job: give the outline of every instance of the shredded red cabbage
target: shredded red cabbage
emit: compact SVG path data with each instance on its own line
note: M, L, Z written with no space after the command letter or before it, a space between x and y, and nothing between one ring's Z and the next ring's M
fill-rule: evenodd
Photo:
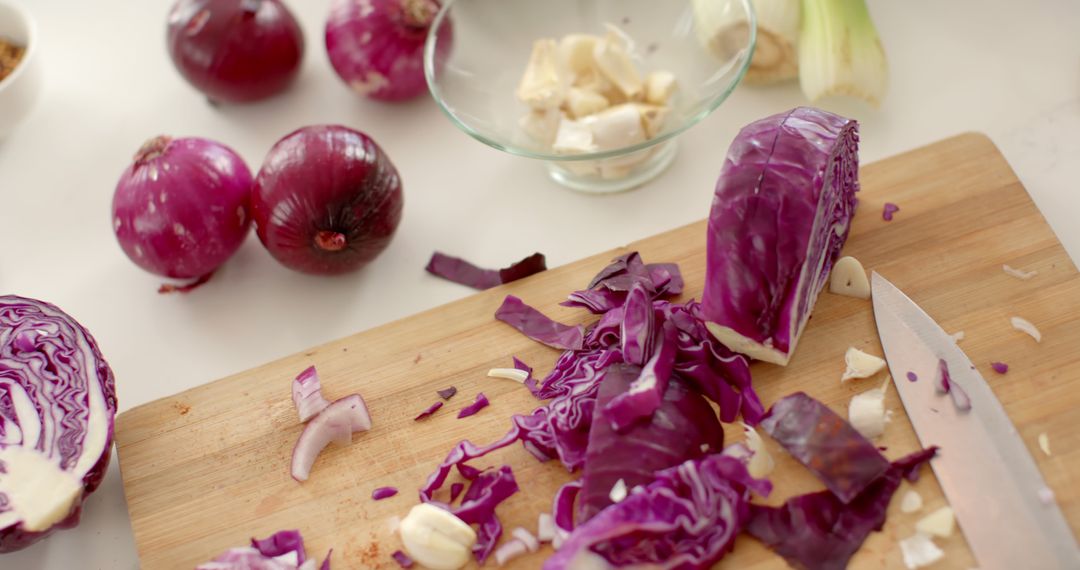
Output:
M702 459L692 460L659 472L650 484L632 489L626 499L605 509L574 530L556 553L542 566L546 570L559 570L578 567L643 567L667 569L686 568L708 568L730 550L749 515L749 489L766 496L772 489L769 481L752 479L741 461L715 453ZM595 566L589 563L603 562Z
M474 415L484 408L488 406L490 403L487 397L482 392L477 394L474 403L471 404L465 407L460 410L457 417L460 419Z
M372 499L377 501L392 497L398 494L398 489L394 487L389 486L385 487L380 487L373 490L372 495Z
M302 537L298 530L283 530L263 539L251 538L251 547L241 547L229 549L211 561L197 566L195 570L297 570L310 567L304 564L308 559ZM320 570L330 570L330 558L332 554L331 549L320 566Z
M414 567L414 561L406 554L402 550L397 550L390 555L397 563L401 568L408 569Z
M800 391L778 400L761 423L761 427L795 458L813 472L842 503L849 503L890 468L890 464L871 442L864 437L842 418L822 403Z
M938 374L935 380L935 387L939 392L949 394L956 408L961 411L968 411L971 407L971 401L965 390L960 386L952 382L950 373L947 362L943 359L939 359L938 368Z
M685 286L677 264L644 264L637 252L632 252L616 258L591 281L586 290L572 292L562 306L581 307L596 314L602 314L623 305L630 291L635 284L643 286L651 299L680 294Z
M608 368L599 389L597 403L601 417L592 422L584 467L582 492L575 514L577 523L586 521L613 503L609 492L620 479L628 489L652 482L656 472L722 449L724 433L715 413L704 397L677 378L671 378L655 411L647 421L636 423L620 433L609 417L611 403L627 393L641 377L640 367L624 364L617 364Z
M483 290L514 281L547 270L544 254L536 253L503 269L496 270L480 268L465 260L447 255L440 252L435 252L425 269L430 273L456 283Z
M431 416L439 410L445 404L441 401L436 401L414 418L414 421L419 421Z
M886 202L883 208L882 217L884 221L892 221L894 214L901 209L895 204Z
M791 566L806 570L841 570L847 567L848 561L859 549L869 534L882 528L890 500L903 478L913 481L918 478L918 469L935 455L937 448L930 448L912 454L892 463L887 471L876 479L852 500L844 502L828 490L792 497L779 508L751 504L751 514L746 531L788 561Z
M1009 367L1006 363L1000 362L992 362L991 367L995 372L999 374L1004 374L1008 372Z
M448 400L458 393L456 387L451 386L445 389L439 390L438 389L437 394L444 400Z
M640 375L620 393L607 400L603 407L605 418L616 431L624 431L636 422L647 420L656 412L665 396L675 363L677 347L676 342L677 330L673 323L665 322L662 328L660 343L644 366L636 369Z
M513 327L532 339L558 349L581 350L583 346L584 329L580 326L570 326L556 322L547 317L537 310L527 305L520 298L508 294L495 314L495 318Z
M451 484L450 491L450 497L449 502L452 503L460 496L461 492L465 490L465 484L458 482L454 482L456 483Z
M532 374L534 369L516 357L513 357L513 368L524 371L528 374L523 384L535 397L538 394L539 386Z
M566 483L559 488L554 496L552 514L555 525L557 529L567 534L573 531L575 527L576 502L583 488L583 480L574 480Z

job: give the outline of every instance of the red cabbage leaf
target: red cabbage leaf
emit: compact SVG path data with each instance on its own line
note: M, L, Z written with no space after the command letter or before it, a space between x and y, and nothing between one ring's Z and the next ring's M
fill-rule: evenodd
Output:
M495 318L508 324L532 339L557 349L582 350L584 332L583 327L565 325L554 321L547 317L537 310L527 305L519 298L509 294L495 313Z
M497 270L480 268L465 260L447 255L440 252L435 252L425 269L430 273L453 282L481 290L487 289L523 278L547 270L544 254L536 253L506 268Z
M857 122L818 109L802 107L751 123L742 129L731 144L716 189L708 224L705 288L702 303L710 331L729 348L757 359L784 365L790 358L818 296L848 235L858 192Z

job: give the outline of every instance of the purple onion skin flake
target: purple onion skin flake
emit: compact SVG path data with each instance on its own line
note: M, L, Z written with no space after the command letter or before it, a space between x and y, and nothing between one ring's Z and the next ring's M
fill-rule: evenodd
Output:
M996 373L1001 374L1005 374L1008 372L1009 368L1008 364L1001 362L992 362L991 367Z
M392 497L398 494L398 489L394 487L386 486L388 487L380 487L375 489L372 493L372 499L377 501Z

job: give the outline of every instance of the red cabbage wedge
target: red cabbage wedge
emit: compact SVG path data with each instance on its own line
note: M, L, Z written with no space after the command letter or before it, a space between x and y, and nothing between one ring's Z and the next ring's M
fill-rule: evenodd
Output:
M15 296L1 296L0 301L0 553L19 550L44 537L56 528L69 528L78 524L82 502L100 483L108 466L117 406L113 375L90 333L70 316L51 304Z
M847 237L858 191L857 122L818 109L802 107L754 122L742 129L731 145L717 185L708 224L706 281L701 305L711 333L728 348L759 360L787 365L818 296Z

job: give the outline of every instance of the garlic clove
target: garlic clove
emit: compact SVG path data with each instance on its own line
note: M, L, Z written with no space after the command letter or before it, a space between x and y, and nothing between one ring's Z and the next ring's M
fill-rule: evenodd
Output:
M927 515L916 522L915 528L917 532L931 536L946 538L952 535L955 524L955 516L953 510L948 506L944 506Z
M845 256L836 261L831 271L830 278L830 293L864 299L869 299L871 295L870 285L864 269L860 262L855 257Z
M602 39L598 36L585 34L570 34L562 38L558 45L558 54L560 63L570 76L572 84L581 77L594 73L595 65L593 53L597 44Z
M557 108L539 110L533 109L519 119L519 125L526 134L535 142L549 148L555 140L562 114Z
M851 379L864 378L868 378L880 372L886 365L886 361L876 356L864 352L853 347L849 347L845 354L845 359L846 369L842 376L841 381L845 382Z
M923 501L920 494L916 491L912 489L908 489L902 498L900 507L902 513L913 513L922 509Z
M591 90L577 87L570 87L567 92L564 104L570 115L575 118L580 118L597 113L606 109L610 106L609 101L601 94Z
M775 461L765 447L764 441L758 432L752 427L742 422L742 427L746 437L745 444L753 453L747 466L749 474L753 477L758 478L764 478L774 470L775 466Z
M457 570L468 564L472 558L472 547L477 539L475 531L466 523L448 511L427 503L423 503L413 507L400 524L399 531L405 551L419 564L432 570Z
M598 151L610 150L644 142L647 138L640 113L634 104L621 104L607 109L599 113L586 117L580 121L589 127L592 134L592 140Z
M663 106L667 104L676 88L676 81L673 73L666 71L654 71L647 74L645 78L645 101L654 105Z
M560 121L553 146L554 152L561 154L579 154L592 152L597 149L592 128L583 121L578 121L563 117Z
M644 83L638 70L628 53L624 38L619 34L610 31L604 38L595 45L593 55L597 69L629 100L638 101L644 99Z
M869 439L877 438L883 434L888 417L884 405L884 401L887 384L881 387L869 390L853 397L849 405L849 422L860 434Z
M637 103L633 103L634 107L638 110L647 138L651 139L661 132L670 111L669 107L649 104Z
M559 107L564 97L564 84L561 75L557 52L557 45L554 39L541 39L534 42L533 48L528 65L517 90L517 98L534 109L551 109Z

